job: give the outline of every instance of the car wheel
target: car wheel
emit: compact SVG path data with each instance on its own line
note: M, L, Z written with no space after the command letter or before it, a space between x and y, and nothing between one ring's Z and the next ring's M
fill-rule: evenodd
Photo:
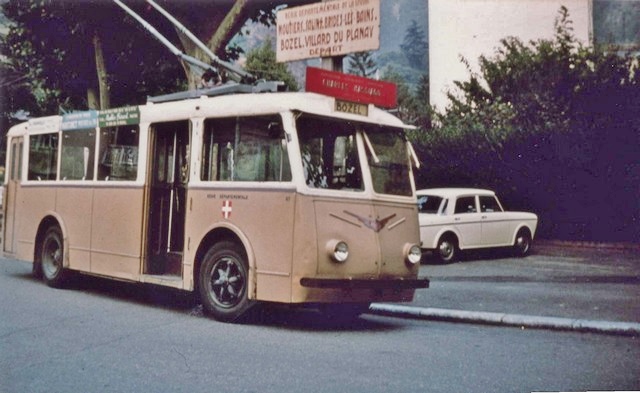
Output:
M530 233L526 230L522 230L518 232L514 245L514 250L516 255L522 257L526 256L529 252L531 247L531 243L532 241Z
M239 319L254 303L248 299L247 293L248 279L248 263L243 249L234 242L224 241L213 245L204 256L199 276L199 292L204 310L218 320L224 322L233 322Z
M458 249L457 240L452 236L445 236L439 239L436 251L439 260L445 263L453 262L457 257L458 253Z
M62 234L60 228L56 226L51 226L46 232L40 245L39 261L36 262L46 284L51 287L60 288L66 284L69 274L63 266L64 258L64 246Z

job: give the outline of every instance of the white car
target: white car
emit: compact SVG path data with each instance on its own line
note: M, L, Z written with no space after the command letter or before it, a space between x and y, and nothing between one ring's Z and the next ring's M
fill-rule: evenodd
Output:
M464 188L436 188L417 190L421 246L425 250L433 250L442 262L451 262L458 256L459 250L509 246L514 248L517 254L523 256L529 252L538 222L537 216L533 213L505 211L493 191L480 189Z

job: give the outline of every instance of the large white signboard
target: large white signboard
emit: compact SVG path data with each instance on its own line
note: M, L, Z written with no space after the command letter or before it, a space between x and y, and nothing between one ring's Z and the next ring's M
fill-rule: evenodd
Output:
M281 62L318 57L329 57L343 55L350 53L377 50L379 46L380 20L380 0L334 0L280 10L277 14L277 61Z

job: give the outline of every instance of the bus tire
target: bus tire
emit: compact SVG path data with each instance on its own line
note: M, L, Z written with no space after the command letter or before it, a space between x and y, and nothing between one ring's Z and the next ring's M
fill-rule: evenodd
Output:
M201 301L205 312L222 322L233 322L238 320L254 303L248 299L248 265L244 250L236 243L229 241L222 241L214 245L208 250L203 259L198 279L198 288Z
M64 267L64 244L61 229L57 226L51 226L46 231L40 244L39 253L38 269L41 270L42 278L47 285L54 288L63 288L68 281L70 273Z

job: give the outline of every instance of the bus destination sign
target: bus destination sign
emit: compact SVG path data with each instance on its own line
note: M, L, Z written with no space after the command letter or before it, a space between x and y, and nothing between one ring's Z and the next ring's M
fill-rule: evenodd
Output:
M102 111L99 111L98 120L100 127L104 127L139 124L140 120L140 112L138 106L130 106L128 107L115 108Z
M277 38L276 58L278 62L284 62L310 58L339 56L355 52L361 52L379 49L380 23L380 0L333 0L295 7L283 9L277 12L276 28Z
M373 104L380 107L387 108L395 108L397 105L397 88L395 84L388 82L380 81L353 75L336 72L313 67L308 67L306 71L306 91L319 93L337 98L345 101L363 104Z
M62 119L61 128L63 131L72 130L77 130L88 129L97 127L98 121L98 112L95 110L87 110L89 111L74 112L63 115Z

